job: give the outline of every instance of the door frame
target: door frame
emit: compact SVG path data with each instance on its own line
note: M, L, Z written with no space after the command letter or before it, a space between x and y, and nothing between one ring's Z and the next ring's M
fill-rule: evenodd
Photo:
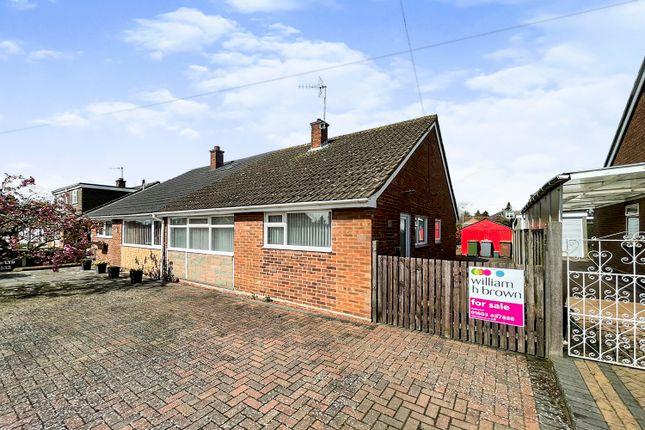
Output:
M405 213L400 213L400 217L399 234L401 234L401 223L404 219L406 222L407 229L405 233L405 255L403 255L404 250L401 248L400 256L410 257L411 249L411 214ZM399 245L400 243L400 237L399 239Z

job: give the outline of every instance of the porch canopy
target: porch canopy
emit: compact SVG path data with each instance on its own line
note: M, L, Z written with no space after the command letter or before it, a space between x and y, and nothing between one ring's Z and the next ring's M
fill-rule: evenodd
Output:
M645 197L645 163L635 164L560 174L549 181L532 196L522 210L523 215L537 210L540 219L544 220L544 206L549 209L551 217L561 218L561 214L557 214L557 207L563 212L585 211L639 199Z
M589 210L639 199L645 197L645 163L636 164L569 173L568 178L562 185L562 212Z

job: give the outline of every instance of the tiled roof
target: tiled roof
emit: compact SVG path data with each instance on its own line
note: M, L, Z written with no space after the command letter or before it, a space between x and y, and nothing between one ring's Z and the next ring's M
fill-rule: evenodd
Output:
M223 167L213 170L208 166L195 169L151 188L119 200L90 213L95 217L139 214L159 212L311 202L350 200L370 197L380 189L418 141L436 121L436 116L432 115L332 138L321 150L310 150L310 144L295 146L226 163Z

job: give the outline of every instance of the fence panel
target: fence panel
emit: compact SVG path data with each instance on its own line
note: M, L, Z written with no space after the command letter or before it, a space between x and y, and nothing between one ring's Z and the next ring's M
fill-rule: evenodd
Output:
M536 256L540 251L540 245L534 243L536 238L528 235L518 242L524 248L517 251L526 257L524 263L470 263L462 261L438 260L377 255L375 265L376 269L373 298L376 311L375 321L405 328L437 334L449 338L543 357L545 353L544 267L535 263ZM525 270L525 327L517 327L470 318L468 302L468 269L474 266L491 267L491 266Z

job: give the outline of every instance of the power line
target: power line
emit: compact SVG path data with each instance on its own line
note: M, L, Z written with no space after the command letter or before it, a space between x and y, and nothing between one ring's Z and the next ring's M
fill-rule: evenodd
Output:
M421 91L419 82L415 60L411 44L404 7L403 0L399 0L401 13L409 51L416 84L417 91L422 114L425 115L425 110Z
M280 76L205 92L182 97L178 97L159 102L145 104L98 114L94 117L102 117L165 105L169 104L247 88L303 76L311 74L324 72L406 54L435 48L506 32L592 13L643 1L641 0L630 0L606 5L542 19L500 28L425 45L400 51L396 51L376 56L368 57L362 59ZM0 131L0 135L8 134L40 128L52 126L49 122Z

